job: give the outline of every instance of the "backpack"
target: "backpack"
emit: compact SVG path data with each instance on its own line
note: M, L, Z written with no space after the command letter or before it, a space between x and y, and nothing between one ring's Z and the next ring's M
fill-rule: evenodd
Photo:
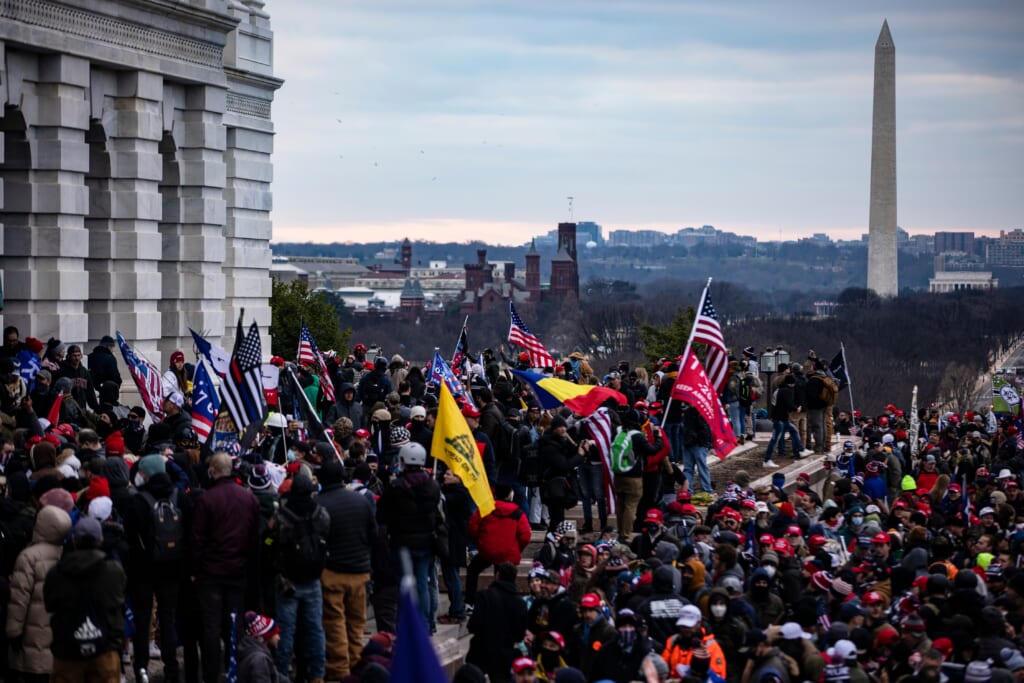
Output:
M284 505L280 508L277 515L278 551L280 570L285 579L298 583L310 581L319 578L325 567L328 554L327 536L330 529L330 516L324 508L317 504L311 515L306 518L300 517Z
M521 442L519 459L520 463L520 481L524 486L533 487L540 486L542 482L543 466L540 459L538 446L536 442L530 440L530 435L528 431L526 437L527 441L525 443Z
M85 587L92 583L77 576L72 579L78 585L76 601L73 607L67 610L62 609L52 613L51 624L55 656L64 659L81 661L93 658L104 648L108 649L111 635L111 628L104 613L95 602L93 590ZM56 571L61 571L59 564Z
M174 488L168 498L163 500L158 500L150 493L143 490L140 494L149 506L151 511L153 528L152 539L149 550L150 559L155 563L164 563L180 561L184 558L184 524L181 511L177 503L178 489Z
M750 406L757 400L758 396L757 392L754 387L752 377L745 375L740 378L737 394L738 399L741 405L746 406Z
M821 385L818 398L827 405L832 405L836 402L838 395L838 386L832 379L826 376L820 377Z
M615 474L622 474L627 473L634 469L637 463L637 457L634 451L632 437L640 432L636 430L626 430L620 429L612 443L611 452L612 469Z
M370 372L361 388L361 400L364 406L371 406L378 402L384 402L386 398L386 394L383 382L383 375L375 370Z

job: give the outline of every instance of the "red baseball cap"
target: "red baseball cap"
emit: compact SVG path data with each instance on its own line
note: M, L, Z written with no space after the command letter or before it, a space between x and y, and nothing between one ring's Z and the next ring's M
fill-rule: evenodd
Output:
M646 512L645 521L660 524L662 524L664 520L663 515L661 511L656 509L651 509Z
M601 599L597 594L589 593L583 596L580 603L581 607L588 609L598 609L601 605Z
M556 631L548 631L543 634L541 640L550 639L557 643L561 649L565 649L565 640L562 634Z
M793 535L797 536L801 536L802 532L799 526L791 525L786 528L786 535L789 536Z
M872 538L872 543L879 544L887 544L891 543L891 538L889 534L885 532L877 532Z
M781 538L774 541L773 548L777 553L785 554L787 556L792 556L792 546L785 538Z
M468 403L462 406L461 412L464 417L480 417L481 413L472 405Z
M528 657L519 657L512 662L512 672L517 674L527 670L535 670L537 667L535 661Z
M698 511L696 507L689 503L686 503L681 506L681 514L686 515L697 515Z
M679 490L676 495L676 500L680 502L690 502L692 498L692 493L688 490Z
M826 544L828 539L824 535L818 534L813 534L808 540L808 545L813 548L822 546Z
M886 627L878 632L875 642L876 647L883 646L890 646L898 642L900 636L896 630L890 627Z
M869 605L881 603L883 602L883 598L881 594L875 591L870 591L864 595L861 601L863 605Z
M763 534L758 538L760 544L770 545L774 544L776 539L770 534Z
M756 509L756 501L749 499L744 499L741 503L741 507L751 509Z

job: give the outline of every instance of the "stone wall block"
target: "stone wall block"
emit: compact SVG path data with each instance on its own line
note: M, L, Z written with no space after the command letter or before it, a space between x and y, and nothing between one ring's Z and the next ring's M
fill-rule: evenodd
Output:
M5 191L4 195L5 202L3 207L6 214L19 213L28 213L32 210L33 188L32 183L21 180L8 177L4 179Z
M135 106L140 100L118 100L119 107L115 117L115 138L136 138L153 141L159 141L163 136L163 122L159 110L155 107L136 108ZM132 108L121 109L120 106L127 106Z
M163 99L164 85L164 77L160 74L142 71L120 72L117 76L117 96L125 98L134 98L159 102Z
M267 246L254 242L248 245L242 241L236 240L233 248L229 249L228 258L231 267L243 269L249 268L254 269L269 269L272 262L272 253Z
M43 55L39 59L39 80L44 83L64 83L84 88L90 86L90 63L88 59L76 57L64 54Z
M226 147L226 136L225 129L220 122L204 121L186 121L182 126L182 148L204 148L222 150Z
M88 213L89 197L88 188L83 184L77 185L61 184L59 178L57 183L41 183L33 186L33 206L37 213L54 213L73 214L83 216Z
M186 88L185 104L189 110L200 110L222 114L226 109L227 88L205 85L207 86L191 86Z
M140 188L129 188L122 190L111 191L111 208L110 217L116 219L137 219L159 221L162 216L162 198L157 192L148 192Z
M272 195L264 185L237 180L225 190L225 199L231 208L236 208L267 212L272 211Z
M151 151L142 151L130 150L126 151L112 150L110 154L112 176L118 178L128 178L160 182L163 177L163 162L162 157L155 149Z
M201 160L193 161L184 160L180 164L180 183L184 186L203 186L217 188L223 188L226 184L226 167L224 163Z
M263 153L269 155L273 152L274 136L265 132L255 131L243 128L232 128L227 131L228 151L228 155L232 154L235 150L244 150Z
M230 223L230 236L256 240L265 240L269 241L272 237L272 222L266 214L261 213L232 210Z
M234 178L239 178L267 183L271 183L273 179L273 166L268 156L264 154L255 152L236 151L235 154L227 155L227 163L228 175Z
M38 139L34 147L35 167L42 170L58 170L74 171L85 173L89 172L89 145L82 140L77 141L57 139Z
M203 223L215 225L224 225L226 218L226 208L224 200L217 198L193 197L183 197L182 202L182 223Z
M26 97L26 103L31 103L26 111L26 119L30 125L45 127L59 127L83 130L88 129L90 109L89 104L82 94L77 97L69 97L65 96L53 97L37 96L32 98Z

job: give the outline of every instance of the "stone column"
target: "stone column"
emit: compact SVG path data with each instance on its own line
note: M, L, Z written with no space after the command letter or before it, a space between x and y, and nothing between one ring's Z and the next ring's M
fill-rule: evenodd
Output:
M158 228L162 209L158 187L162 174L159 144L162 136L161 121L162 76L154 73L130 71L117 73L114 95L103 115L103 130L108 133L106 148L109 159L109 181L105 199L96 196L90 224L90 271L89 334L91 341L119 330L133 346L139 348L156 364L161 361L154 353L160 330L158 304L163 295L158 267L162 255ZM102 178L94 178L97 189L102 191Z
M176 203L180 213L177 217L167 216L162 224L164 260L161 264L165 295L159 306L163 316L161 350L166 356L176 348L189 349L192 345L189 327L218 339L225 327L222 304L225 294L225 277L221 266L225 257L224 225L225 221L225 170L224 155L226 132L222 122L226 101L226 88L215 86L186 86L181 142L176 151L177 189L166 187L164 192L178 192L177 202L164 202L166 206Z
M88 166L88 150L84 135L89 126L89 110L85 95L89 82L89 62L83 59L66 55L20 54L16 82L8 82L9 92L18 92L21 111L5 113L5 126L18 125L22 142L14 143L23 158L6 160L5 176L3 261L5 300L5 324L16 324L23 334L40 337L57 336L68 342L84 342L89 337L84 303L88 296L88 277L83 264L89 248L84 216L88 213L88 191L84 181ZM11 51L4 53L10 68Z

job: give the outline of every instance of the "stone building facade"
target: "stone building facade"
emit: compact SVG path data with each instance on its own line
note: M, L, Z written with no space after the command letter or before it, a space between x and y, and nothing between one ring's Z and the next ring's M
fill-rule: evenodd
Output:
M273 76L273 32L262 0L0 0L0 151L0 258L5 298L2 322L44 340L51 336L90 346L116 329L162 367L174 348L192 349L189 326L230 348L240 309L266 332L269 325L272 152L271 100L283 82Z

